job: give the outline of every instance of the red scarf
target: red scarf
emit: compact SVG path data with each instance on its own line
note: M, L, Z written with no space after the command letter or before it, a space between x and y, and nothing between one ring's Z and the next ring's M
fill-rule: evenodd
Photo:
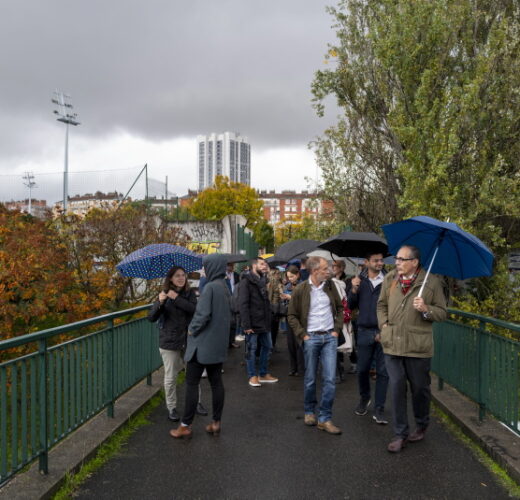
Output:
M415 281L419 273L420 268L418 267L415 272L410 279L406 279L403 275L399 275L399 282L401 286L401 290L404 296L408 292Z

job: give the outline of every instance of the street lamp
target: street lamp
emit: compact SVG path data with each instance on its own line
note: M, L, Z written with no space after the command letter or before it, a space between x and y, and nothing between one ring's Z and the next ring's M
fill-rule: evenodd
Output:
M29 188L29 194L28 211L29 215L32 215L32 189L38 187L34 181L34 176L32 172L26 172L23 177L24 181L27 181L23 184Z
M66 124L65 147L64 172L63 187L63 210L65 214L67 210L68 186L68 146L69 124L76 126L81 123L77 120L77 114L73 112L73 107L70 95L60 92L56 89L54 92L54 97L51 101L59 108L53 111L58 116L57 120Z

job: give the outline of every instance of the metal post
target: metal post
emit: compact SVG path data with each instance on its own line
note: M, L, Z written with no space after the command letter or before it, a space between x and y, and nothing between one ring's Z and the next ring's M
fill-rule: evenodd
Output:
M108 335L108 344L107 381L107 389L109 400L107 407L107 416L113 419L114 415L114 404L115 400L114 395L114 354L114 322L111 318L108 322L108 326L109 330Z
M165 176L165 215L169 214L168 213L168 176Z
M68 148L69 128L69 124L70 123L66 122L65 141L65 150L64 167L63 190L63 206L64 214L66 213L68 206Z
M479 421L482 422L485 417L486 408L483 399L482 389L483 383L483 375L484 367L483 365L484 355L483 351L484 347L484 339L485 323L482 319L479 322L479 327L477 331L478 338L477 343L478 350L477 355L478 356L477 365L478 400L477 400L479 407Z
M40 420L40 441L39 464L39 470L41 474L48 474L48 443L47 432L48 432L47 411L47 340L43 339L38 342L39 374L39 386Z

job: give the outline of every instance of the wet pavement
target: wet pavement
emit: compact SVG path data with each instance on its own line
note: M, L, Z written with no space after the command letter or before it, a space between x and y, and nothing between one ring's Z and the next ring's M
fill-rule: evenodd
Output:
M370 414L362 417L353 414L358 399L355 375L347 375L346 381L338 385L333 420L344 432L336 437L303 424L303 378L288 377L288 361L286 349L273 354L270 372L281 379L279 383L254 388L248 387L242 348L232 350L223 375L226 393L221 436L215 437L205 434L204 427L212 418L197 416L193 425L193 439L176 441L167 432L172 428L163 405L154 410L149 417L152 423L137 431L120 454L113 458L85 482L76 497L83 499L308 499L314 498L349 499L493 499L508 498L506 491L472 453L434 418L424 442L410 444L399 455L386 452L386 445L392 437L391 426L376 425ZM203 402L210 406L210 390L208 381L203 380ZM179 410L183 407L183 388L179 392Z

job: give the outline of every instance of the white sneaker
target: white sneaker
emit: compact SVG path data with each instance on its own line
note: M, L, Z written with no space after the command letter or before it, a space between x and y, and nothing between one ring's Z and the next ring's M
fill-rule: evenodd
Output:
M245 340L245 336L243 335L238 335L235 337L235 341L243 341Z

